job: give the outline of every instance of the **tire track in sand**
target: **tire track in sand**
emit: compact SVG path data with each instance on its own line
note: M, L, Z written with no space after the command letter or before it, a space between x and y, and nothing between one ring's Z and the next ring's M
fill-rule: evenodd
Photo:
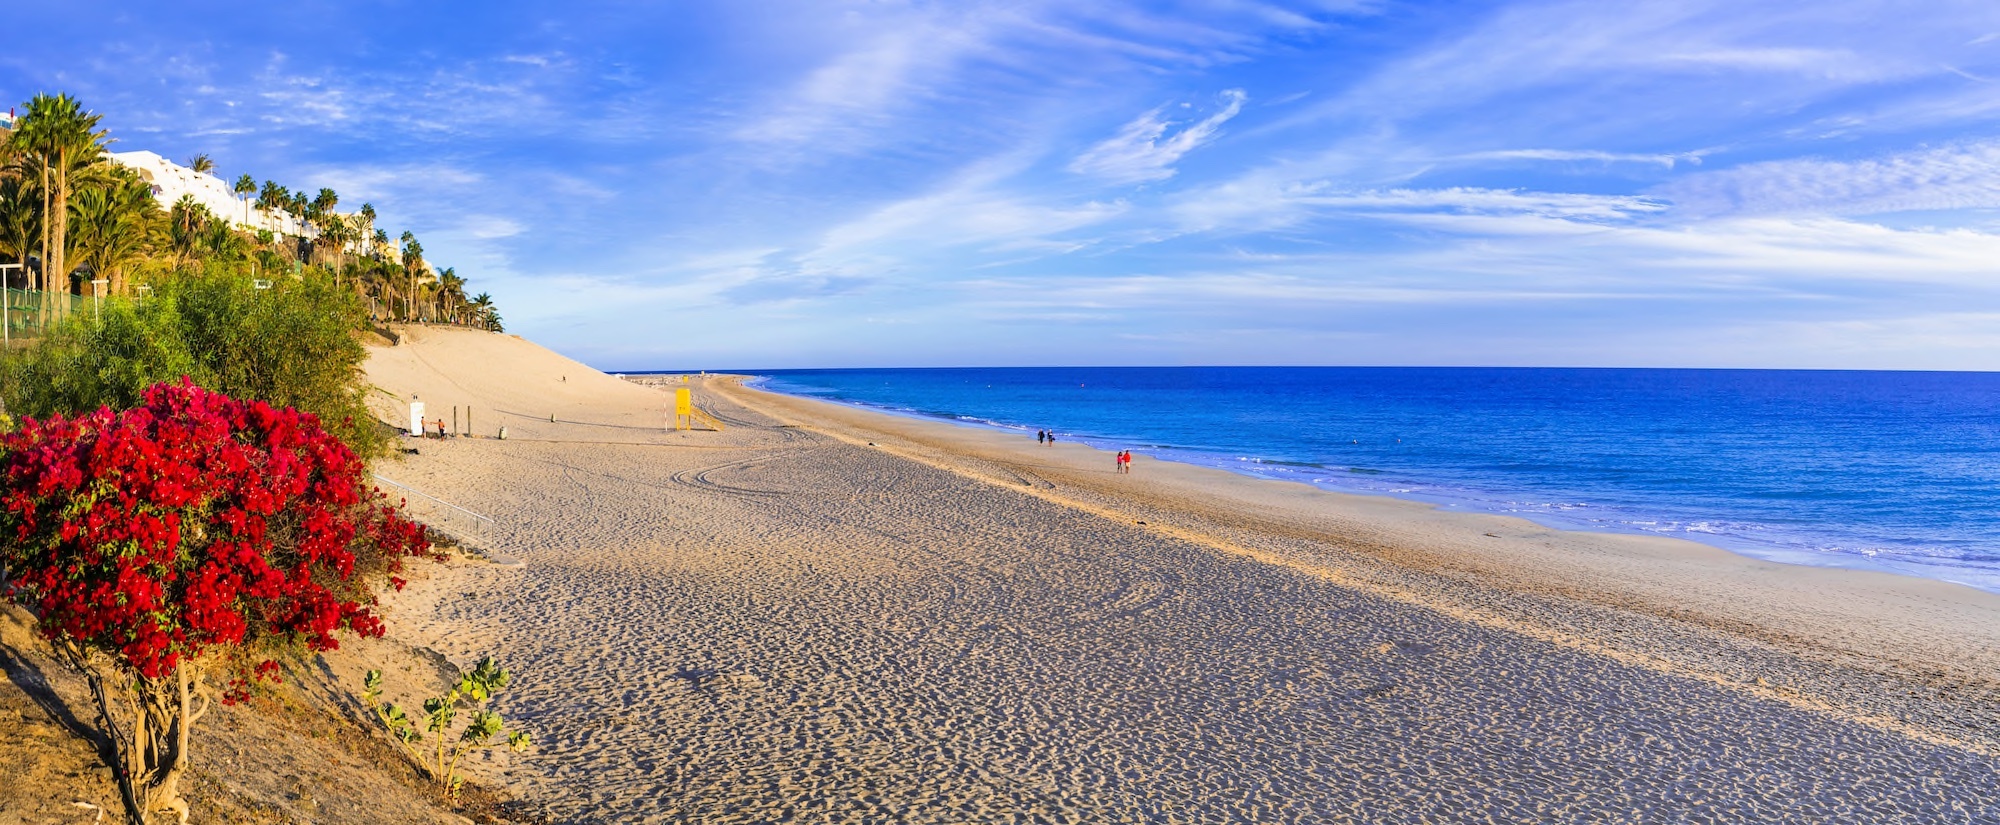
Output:
M1748 681L1726 674L1647 653L1622 649L1609 643L1527 620L1440 600L1416 591L1358 577L1346 572L1246 546L1204 532L1139 520L1127 512L1060 494L1052 483L1049 488L1006 484L974 468L962 466L912 450L864 440L835 431L814 430L821 435L856 446L865 445L909 461L1103 518L1111 522L1294 571L1348 590L1403 603L1482 628L1506 632L1563 648L1590 653L1636 669L1695 681L1928 744L1989 757L2000 757L2000 749L1933 730L1898 718L1857 711L1769 683Z

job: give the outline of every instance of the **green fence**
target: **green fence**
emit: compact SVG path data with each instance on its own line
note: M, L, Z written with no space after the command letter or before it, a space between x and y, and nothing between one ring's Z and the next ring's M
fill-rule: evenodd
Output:
M38 338L61 319L80 312L92 312L92 297L33 290L4 289L4 311L0 311L0 331L9 339L21 339Z

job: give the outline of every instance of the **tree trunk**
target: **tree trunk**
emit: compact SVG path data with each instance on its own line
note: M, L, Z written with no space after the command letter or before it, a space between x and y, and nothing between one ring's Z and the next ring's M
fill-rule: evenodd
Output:
M190 810L178 787L188 765L191 729L210 707L207 699L200 695L199 671L184 662L169 676L158 678L106 672L101 660L74 645L57 645L64 661L85 676L99 715L98 729L104 738L101 755L114 771L130 825L186 824Z
M47 306L50 275L53 222L51 206L55 200L50 183L48 158L44 155L41 166L43 206L42 235L42 250L40 271L36 275L36 285L40 293L36 298L36 323L39 331L45 333L47 326Z
M54 264L49 274L51 286L49 292L52 299L59 285L61 293L67 294L69 287L69 274L66 255L68 222L67 217L68 181L67 150L58 150L54 198L51 206L54 244L49 252ZM64 314L67 301L57 304L57 314Z

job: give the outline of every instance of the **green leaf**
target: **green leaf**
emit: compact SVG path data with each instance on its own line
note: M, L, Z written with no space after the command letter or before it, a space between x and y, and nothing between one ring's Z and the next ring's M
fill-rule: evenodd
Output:
M455 700L443 697L439 697L426 700L424 706L426 713L426 730L442 733L450 728L455 718L456 708Z
M470 723L461 736L461 741L476 745L484 743L502 731L503 725L501 718L497 713L482 710L475 713Z

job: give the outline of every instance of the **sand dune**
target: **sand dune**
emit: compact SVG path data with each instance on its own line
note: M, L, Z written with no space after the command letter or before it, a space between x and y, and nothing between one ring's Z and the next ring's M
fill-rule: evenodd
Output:
M434 406L471 405L482 434L507 425L510 439L427 440L384 475L497 519L492 542L522 565L455 567L416 585L392 606L392 633L464 661L496 652L521 674L502 707L539 736L538 752L505 769L561 822L1998 822L2000 599L1967 588L1877 574L1777 566L1675 541L1558 533L1514 520L1443 513L1411 503L1351 497L1141 459L1133 476L1114 476L1108 453L762 394L719 379L692 383L701 404L729 425L723 432L664 432L664 393L607 377L509 336L424 329L370 356L385 415L414 391Z

